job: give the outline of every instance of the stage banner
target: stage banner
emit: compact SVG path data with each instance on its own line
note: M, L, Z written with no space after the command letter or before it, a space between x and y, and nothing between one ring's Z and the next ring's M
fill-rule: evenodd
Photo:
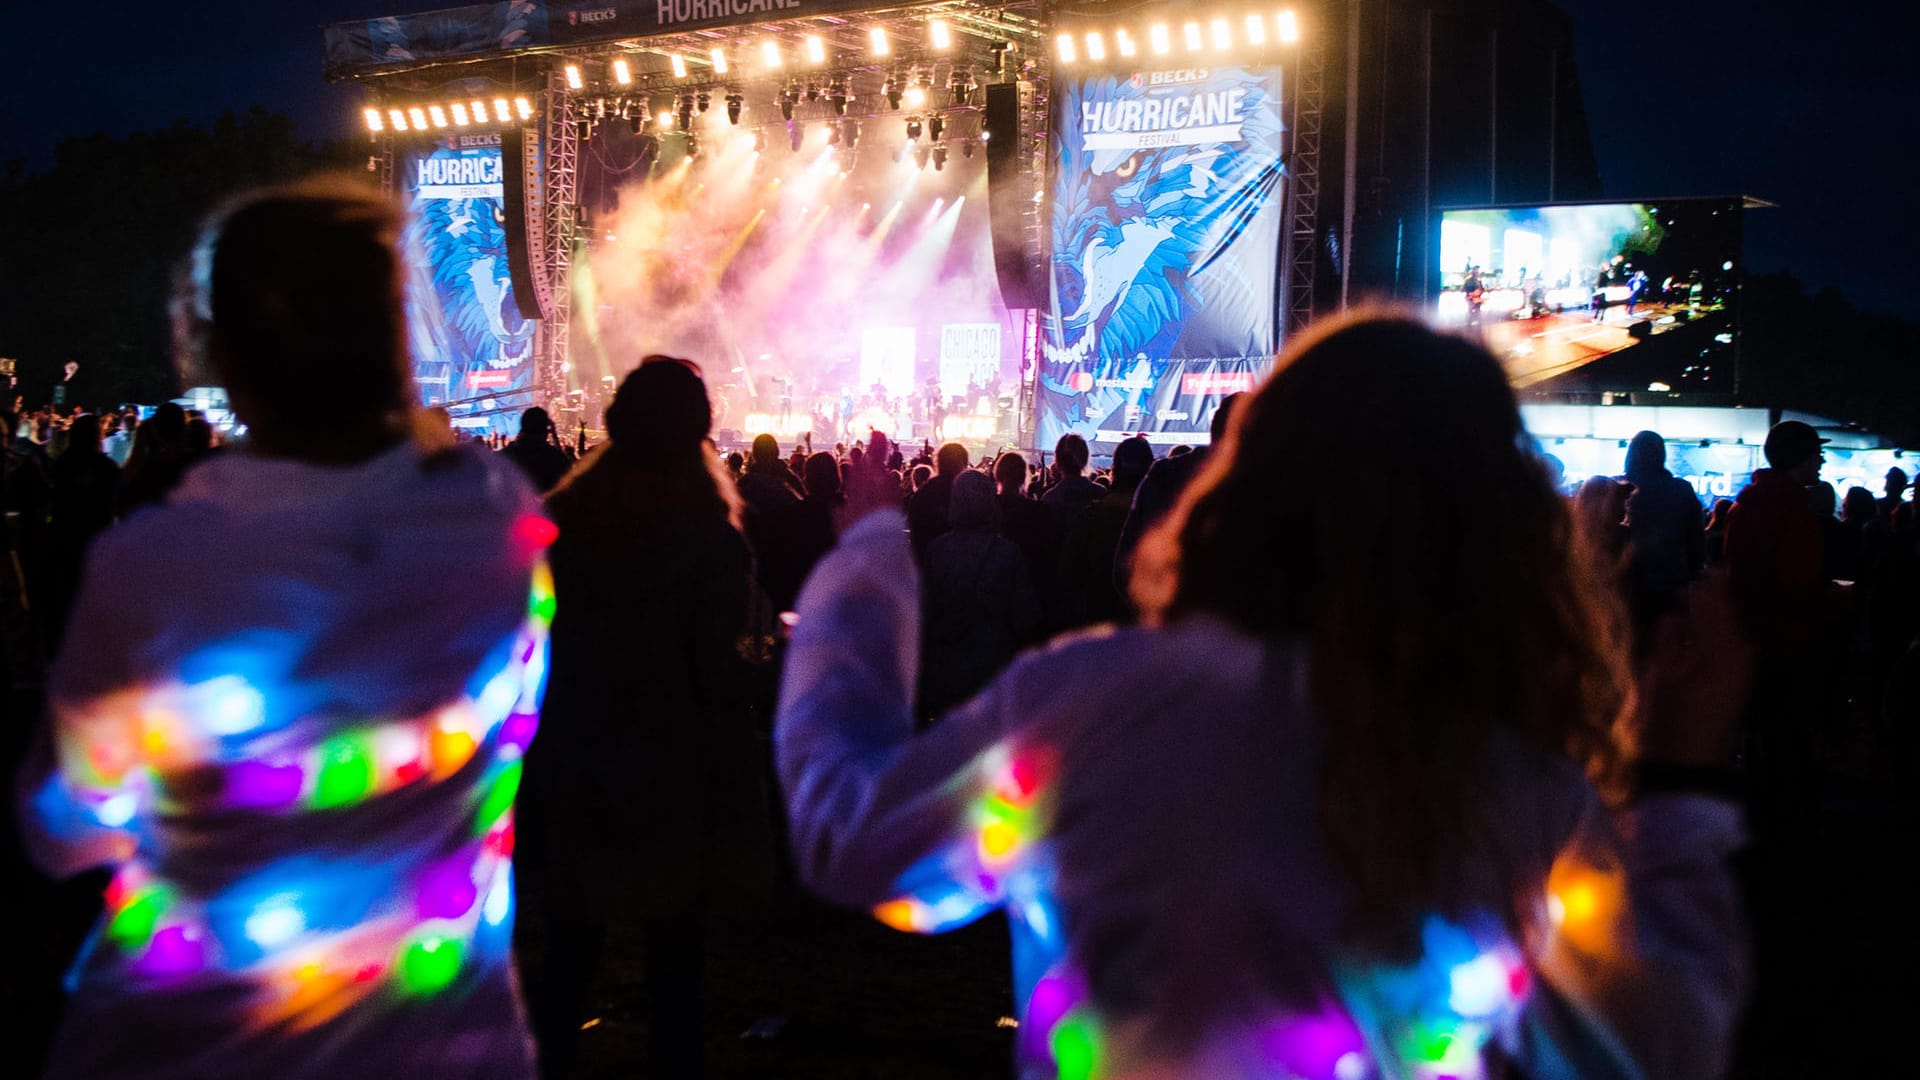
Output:
M403 153L395 174L410 213L403 242L408 263L406 301L409 340L420 399L427 406L504 396L500 417L474 421L507 430L519 408L532 403L525 391L532 386L535 323L522 318L513 297L507 254L501 139L497 133L447 135L434 144ZM468 414L484 411L482 403L454 405L450 411L461 427Z
M901 7L886 0L549 0L548 19L554 44L577 44L793 19L802 17Z
M1233 66L1151 70L1108 70L1079 76L1057 68L1051 124L1057 163L1050 222L1052 255L1044 358L1037 389L1038 435L1042 448L1073 431L1104 449L1137 432L1159 445L1206 442L1211 415L1223 395L1250 389L1268 368L1278 344L1277 285L1281 234L1281 69Z
M433 61L478 57L549 45L547 5L543 0L505 0L405 15L348 21L324 26L324 73L330 80Z

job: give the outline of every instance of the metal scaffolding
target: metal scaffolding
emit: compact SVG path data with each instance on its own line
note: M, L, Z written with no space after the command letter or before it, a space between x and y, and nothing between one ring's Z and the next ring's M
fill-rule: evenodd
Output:
M578 132L575 103L567 91L564 73L557 64L549 71L544 106L545 130L535 152L545 157L539 172L539 203L528 202L530 248L539 258L535 276L542 317L540 365L535 385L550 410L561 410L570 404L572 286L571 273L576 241L578 165ZM532 243L536 229L539 243Z
M1316 238L1321 189L1321 144L1326 85L1327 45L1323 34L1308 35L1301 48L1293 105L1292 142L1286 165L1292 188L1288 237L1287 307L1286 330L1290 334L1307 326L1315 316L1315 282L1318 257Z

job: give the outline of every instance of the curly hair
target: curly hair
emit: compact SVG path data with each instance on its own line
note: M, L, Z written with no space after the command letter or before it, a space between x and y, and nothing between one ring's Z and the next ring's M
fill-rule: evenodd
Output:
M1301 641L1308 650L1310 694L1323 730L1319 804L1325 847L1352 890L1350 911L1356 943L1402 953L1417 914L1457 911L1471 903L1453 871L1465 853L1483 849L1500 823L1489 821L1470 779L1490 736L1501 730L1579 763L1604 793L1616 790L1632 693L1623 617L1587 542L1550 485L1497 360L1478 347L1406 318L1369 314L1324 325L1283 354L1272 377L1237 410L1224 441L1165 522L1147 538L1134 580L1135 598L1152 619L1211 612L1257 638ZM1409 448L1436 455L1438 468L1411 475L1402 463Z

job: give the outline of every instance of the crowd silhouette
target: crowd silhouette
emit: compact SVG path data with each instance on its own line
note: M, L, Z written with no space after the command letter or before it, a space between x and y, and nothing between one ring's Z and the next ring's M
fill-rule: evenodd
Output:
M516 438L474 442L411 402L393 206L332 179L244 195L206 223L176 312L182 350L221 377L244 436L179 407L3 411L12 673L46 671L45 715L16 717L20 845L45 918L84 907L53 883L79 875L101 913L47 1036L46 1074L87 1076L592 1075L580 1038L611 940L643 941L646 1076L701 1076L710 943L803 891L910 932L942 932L993 914L1010 925L1014 1072L1023 1077L1720 1077L1735 1069L1740 1019L1775 979L1742 911L1771 880L1735 865L1751 834L1763 848L1816 810L1823 762L1857 729L1886 746L1904 783L1920 701L1920 533L1901 469L1876 493L1822 484L1820 433L1792 420L1774 426L1750 487L1709 507L1672 471L1658 432L1633 437L1622 476L1563 480L1528 437L1499 364L1479 347L1385 312L1328 321L1290 345L1260 388L1219 401L1208 442L1163 455L1142 436L1097 449L1071 433L1040 453L898 446L880 431L828 450L763 435L723 457L697 362L649 355L617 387L598 443L565 439L543 408L523 411ZM1395 448L1362 430L1447 450L1446 479L1405 484ZM1339 485L1312 465L1335 442L1346 447Z

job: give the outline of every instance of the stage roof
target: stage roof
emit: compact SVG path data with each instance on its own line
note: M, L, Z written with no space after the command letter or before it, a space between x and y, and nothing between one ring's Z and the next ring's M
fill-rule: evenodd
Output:
M401 72L434 64L488 59L535 51L601 44L661 35L854 13L872 13L931 6L872 0L502 0L412 14L355 20L325 26L325 76L335 81Z

